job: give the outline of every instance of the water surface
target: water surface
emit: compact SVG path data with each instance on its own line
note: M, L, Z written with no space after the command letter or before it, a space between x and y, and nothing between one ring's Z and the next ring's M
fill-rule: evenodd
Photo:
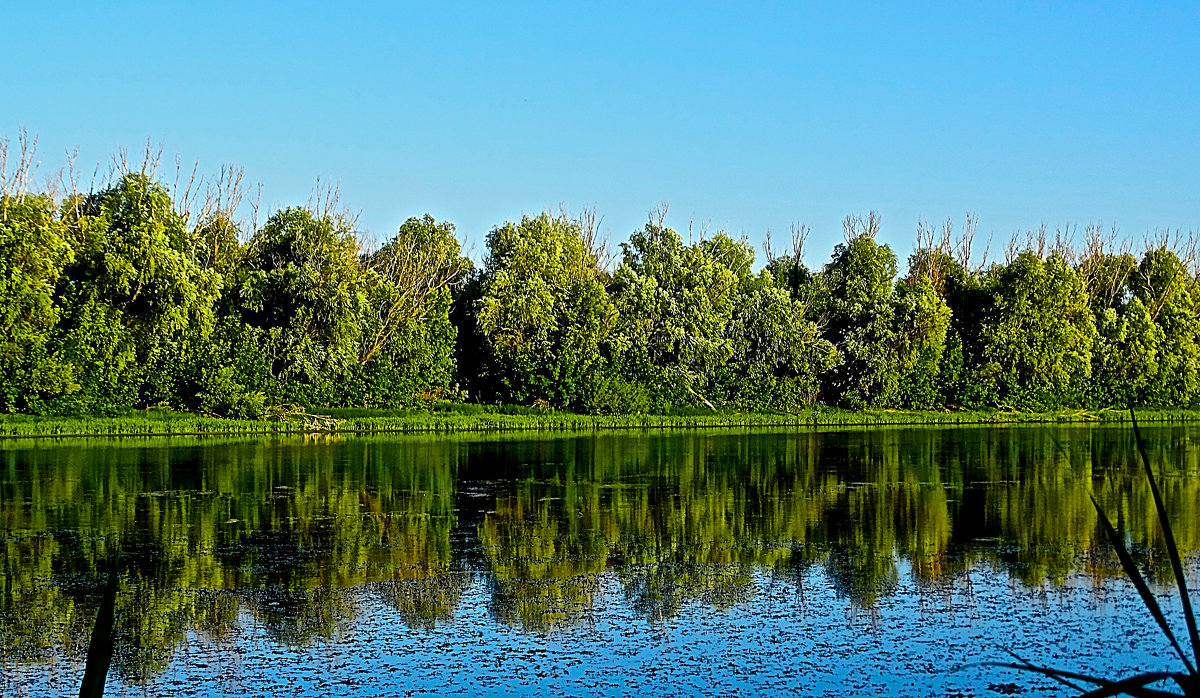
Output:
M116 663L108 687L113 695L379 695L515 693L600 694L994 695L1054 688L1033 677L976 663L1004 659L1006 647L1033 661L1113 676L1134 670L1177 669L1097 527L1093 494L1125 532L1172 615L1169 568L1129 429L1118 426L1002 427L618 433L560 436L420 436L349 438L138 439L8 442L0 448L0 527L4 592L0 602L0 694L37 695L76 692L86 640L109 560L119 545L124 551ZM1194 563L1200 546L1200 456L1192 426L1147 427L1151 458L1164 466L1163 491L1180 546Z

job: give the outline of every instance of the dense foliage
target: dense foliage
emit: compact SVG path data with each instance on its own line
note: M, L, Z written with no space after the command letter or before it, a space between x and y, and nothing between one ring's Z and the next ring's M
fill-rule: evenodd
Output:
M257 417L269 406L284 403L397 407L421 398L445 396L452 383L455 330L449 319L452 285L469 267L449 224L414 217L374 253L366 253L347 219L298 207L277 211L261 228L244 234L227 218L208 216L190 225L164 186L142 173L127 173L99 192L57 200L46 194L9 192L0 199L0 410L44 414L105 414L161 403L226 416Z
M10 187L0 193L0 412L40 414L111 414L156 404L242 419L260 416L275 406L401 408L432 399L504 403L595 413L639 413L728 408L790 412L814 403L853 408L932 408L1195 407L1200 401L1200 288L1190 254L1161 241L1137 256L1090 241L1086 255L1061 244L1013 246L1004 262L976 266L943 243L922 236L901 277L895 252L877 240L879 218L847 219L845 240L820 269L807 269L800 254L771 256L759 271L750 245L723 234L688 241L657 218L629 237L612 267L589 222L546 213L497 226L488 235L480 269L463 256L452 225L426 216L407 220L392 238L374 248L365 247L350 218L314 206L279 209L261 225L241 227L225 208L191 216L176 193L145 173L128 172L95 192L62 196Z

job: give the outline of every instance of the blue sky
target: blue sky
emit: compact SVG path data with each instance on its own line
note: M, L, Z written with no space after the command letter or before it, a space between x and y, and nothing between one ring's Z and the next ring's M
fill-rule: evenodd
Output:
M1101 222L1133 237L1161 228L1200 229L1200 5L1193 3L952 3L915 8L865 4L745 3L427 3L411 6L387 3L159 3L144 4L21 3L5 7L5 40L0 43L0 134L13 139L22 126L38 135L43 174L61 166L67 149L79 146L81 168L90 171L121 146L137 152L148 139L208 171L233 162L262 187L265 208L304 203L317 180L340 183L344 203L361 213L360 226L385 238L408 216L426 213L454 222L479 256L487 230L500 222L545 209L596 207L614 242L621 242L664 200L670 203L669 225L686 230L690 220L759 242L769 228L781 239L794 221L811 225L808 261L819 265L841 236L841 219L876 209L883 215L883 234L903 259L910 251L918 219L961 221L968 210L980 218L980 239L1005 240L1018 229Z

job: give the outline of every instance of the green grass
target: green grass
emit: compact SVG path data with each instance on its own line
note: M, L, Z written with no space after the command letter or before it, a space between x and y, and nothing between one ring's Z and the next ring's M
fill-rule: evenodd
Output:
M795 414L727 411L688 411L672 414L584 415L518 406L490 406L450 403L432 403L415 409L377 410L354 408L312 410L314 414L328 415L342 421L335 431L354 434L379 433L534 431L578 432L613 429L701 429L727 427L778 427L1033 423L1128 422L1130 413L1122 410L1063 410L1051 412L846 410L818 406ZM153 409L112 417L40 417L24 415L0 415L0 438L90 436L205 435L214 434L294 434L314 431L298 420L280 421L224 419L162 409ZM1200 410L1147 410L1136 413L1142 422L1181 422L1200 421Z

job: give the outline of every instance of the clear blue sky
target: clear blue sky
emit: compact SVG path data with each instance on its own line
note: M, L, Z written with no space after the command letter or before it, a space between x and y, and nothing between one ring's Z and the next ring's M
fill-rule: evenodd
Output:
M25 3L8 3L0 52L0 134L13 139L22 126L39 135L43 174L62 165L65 150L78 145L84 170L108 159L119 145L138 151L148 138L210 171L232 161L262 186L266 207L304 203L316 180L340 182L344 203L361 212L361 226L387 237L406 217L427 212L455 223L479 254L486 231L502 221L547 208L596 206L616 243L642 224L650 207L669 200L669 224L684 230L690 219L759 241L769 228L782 238L794 220L811 225L809 262L820 264L841 235L841 218L875 209L884 217L882 239L907 256L918 219L961 221L966 210L979 214L981 239L1039 226L1102 221L1133 237L1160 228L1200 229L1200 7L1197 3L953 3L898 9L882 5L585 3L423 3L409 7L388 3Z

